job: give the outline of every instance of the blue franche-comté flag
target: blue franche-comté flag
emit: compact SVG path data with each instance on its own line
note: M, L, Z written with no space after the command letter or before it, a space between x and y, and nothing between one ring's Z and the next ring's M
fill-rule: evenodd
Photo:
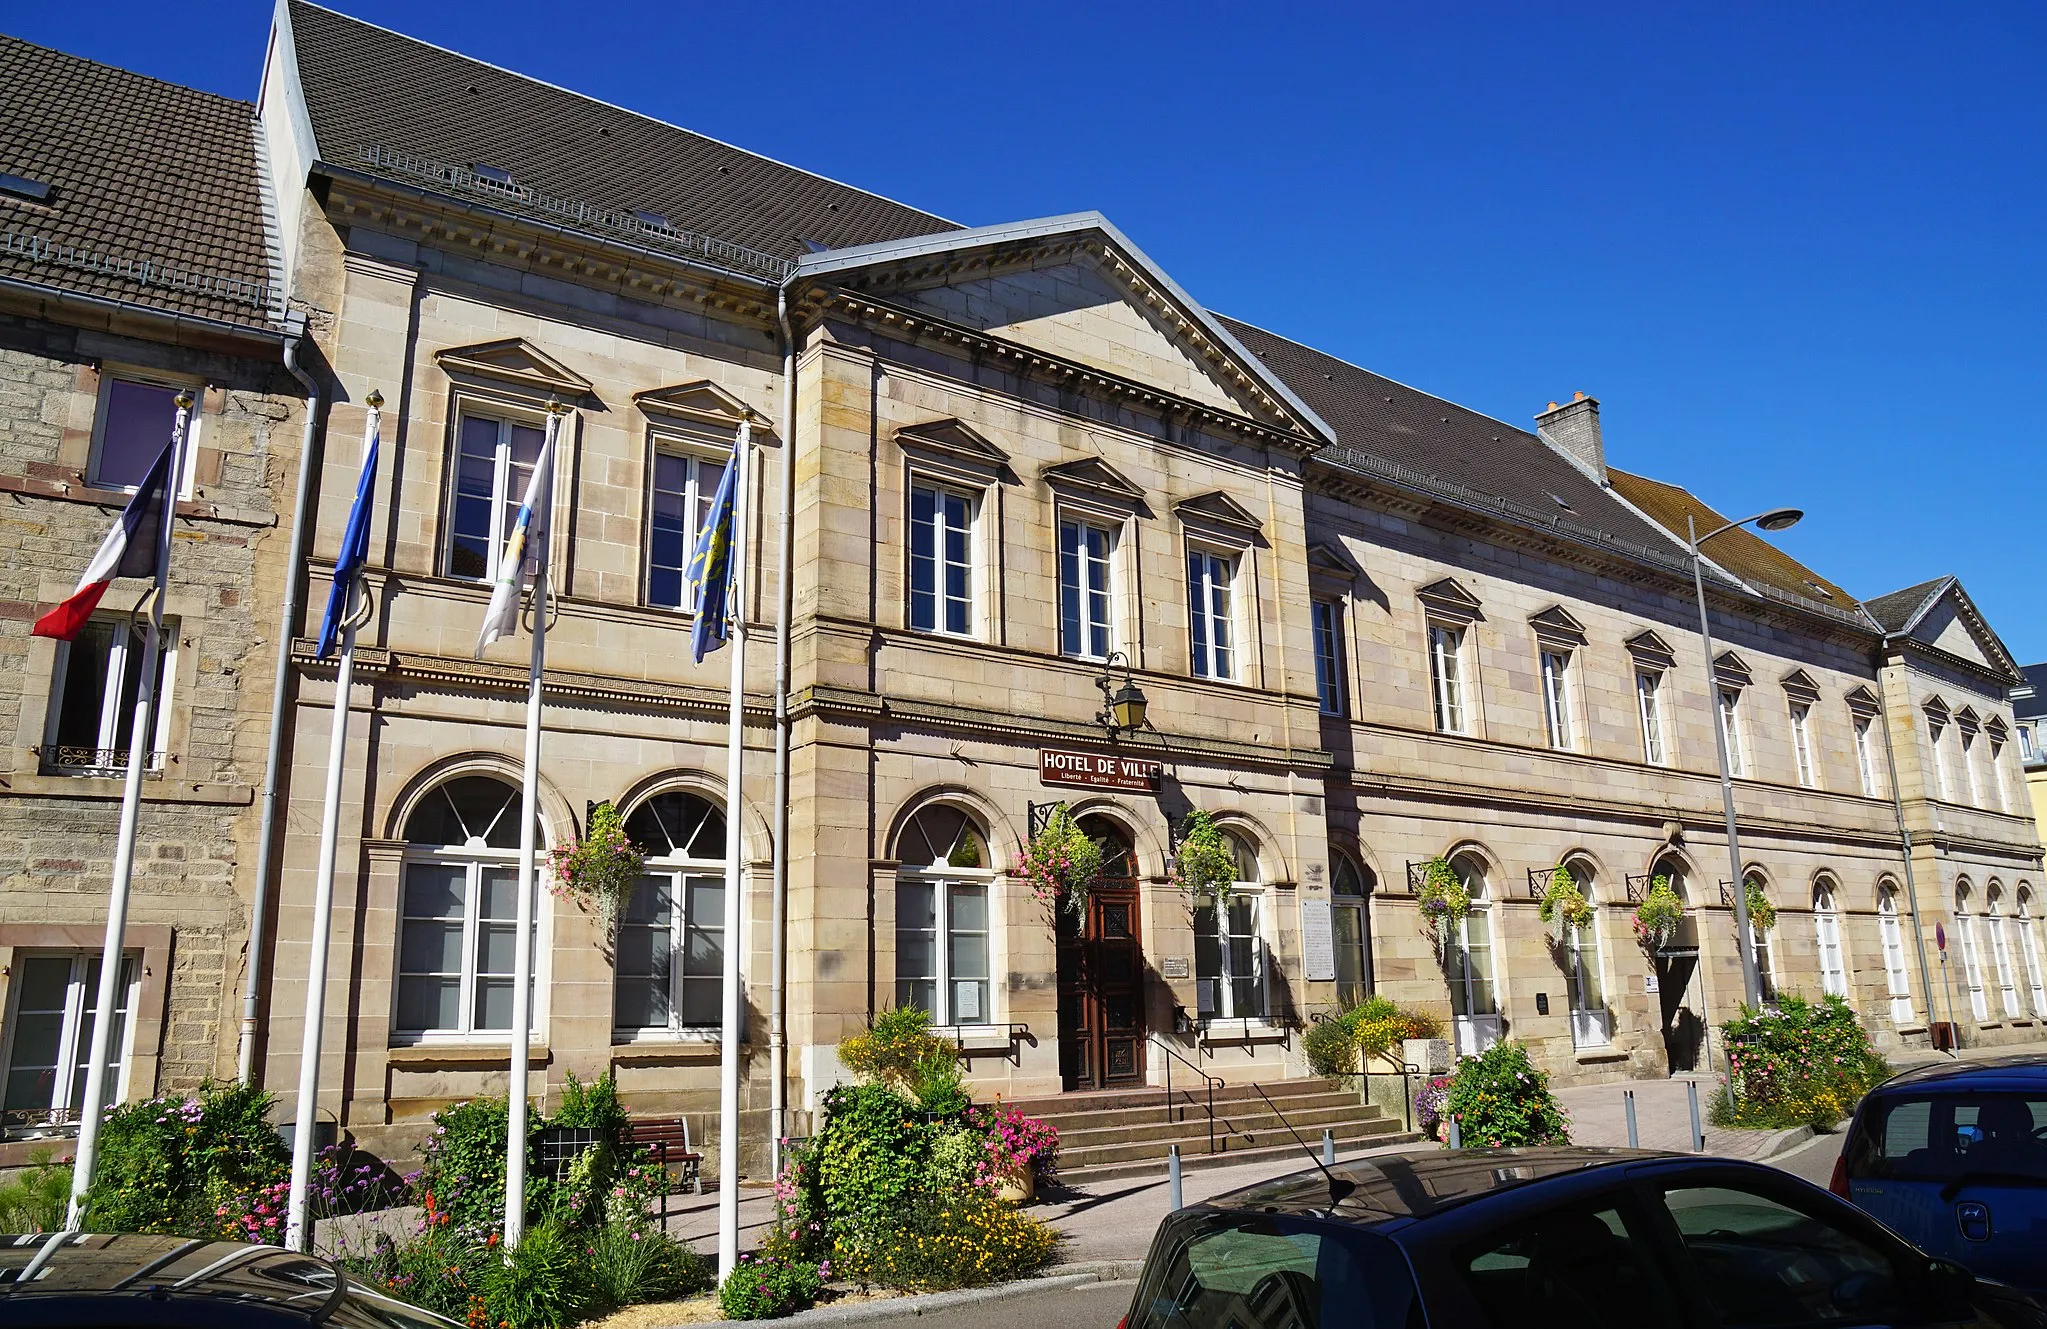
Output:
M692 633L693 658L698 662L725 644L729 637L728 608L735 567L733 534L738 458L737 449L723 473L686 572L693 590L694 622Z
M349 515L335 569L329 599L318 637L317 658L325 659L334 647L341 633L343 621L349 612L348 602L353 585L367 557L381 430L372 436L365 454L355 498Z

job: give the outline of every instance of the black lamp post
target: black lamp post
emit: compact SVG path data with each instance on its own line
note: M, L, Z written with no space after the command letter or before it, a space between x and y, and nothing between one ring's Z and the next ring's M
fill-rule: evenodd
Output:
M1119 732L1129 732L1142 728L1146 723L1147 699L1134 682L1131 664L1123 652L1115 651L1105 660L1103 674L1095 681L1104 696L1104 707L1094 718L1106 729L1112 741ZM1121 687L1115 687L1112 670L1119 661L1126 672Z

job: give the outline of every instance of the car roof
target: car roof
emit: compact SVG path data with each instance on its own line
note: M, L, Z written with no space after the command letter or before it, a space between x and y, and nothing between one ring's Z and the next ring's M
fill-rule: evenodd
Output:
M83 1294L216 1298L257 1304L317 1321L339 1300L337 1272L327 1263L274 1247L146 1234L73 1234L62 1243L29 1283L15 1282L53 1238L51 1234L0 1236L0 1320L5 1320L7 1303L50 1297L73 1297Z
M1229 1193L1206 1202L1214 1208L1317 1213L1368 1226L1405 1219L1417 1219L1494 1194L1558 1176L1629 1163L1692 1156L1651 1151L1573 1146L1450 1150L1429 1148L1370 1156L1337 1165L1329 1172L1355 1186L1349 1195L1332 1207L1328 1177L1320 1170L1303 1171Z
M1931 1063L1910 1068L1894 1076L1871 1092L1879 1095L1902 1091L1936 1089L1970 1091L2047 1088L2047 1054L2023 1053L1978 1060Z

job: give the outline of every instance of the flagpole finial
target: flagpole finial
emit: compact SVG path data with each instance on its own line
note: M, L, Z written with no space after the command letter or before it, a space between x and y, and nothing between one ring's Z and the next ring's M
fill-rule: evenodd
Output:
M370 409L381 410L385 400L380 390L373 389L364 400L366 404Z
M195 400L189 390L181 390L174 399L174 405L181 410L190 410Z
M550 415L561 416L568 414L571 409L556 397L551 395L545 409Z

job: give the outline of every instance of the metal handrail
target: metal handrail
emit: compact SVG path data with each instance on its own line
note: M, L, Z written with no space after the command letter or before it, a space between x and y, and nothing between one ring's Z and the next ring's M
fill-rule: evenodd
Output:
M1210 1076L1197 1065L1175 1051L1154 1032L1149 1040L1167 1055L1168 1059L1165 1064L1165 1098L1164 1105L1167 1125L1175 1124L1172 1079L1173 1062L1177 1061L1198 1076L1204 1083L1206 1090L1206 1111L1208 1119L1208 1153L1216 1153L1216 1119L1214 1103L1214 1093L1216 1086L1224 1082L1218 1077ZM1184 1121L1184 1108L1179 1120Z

